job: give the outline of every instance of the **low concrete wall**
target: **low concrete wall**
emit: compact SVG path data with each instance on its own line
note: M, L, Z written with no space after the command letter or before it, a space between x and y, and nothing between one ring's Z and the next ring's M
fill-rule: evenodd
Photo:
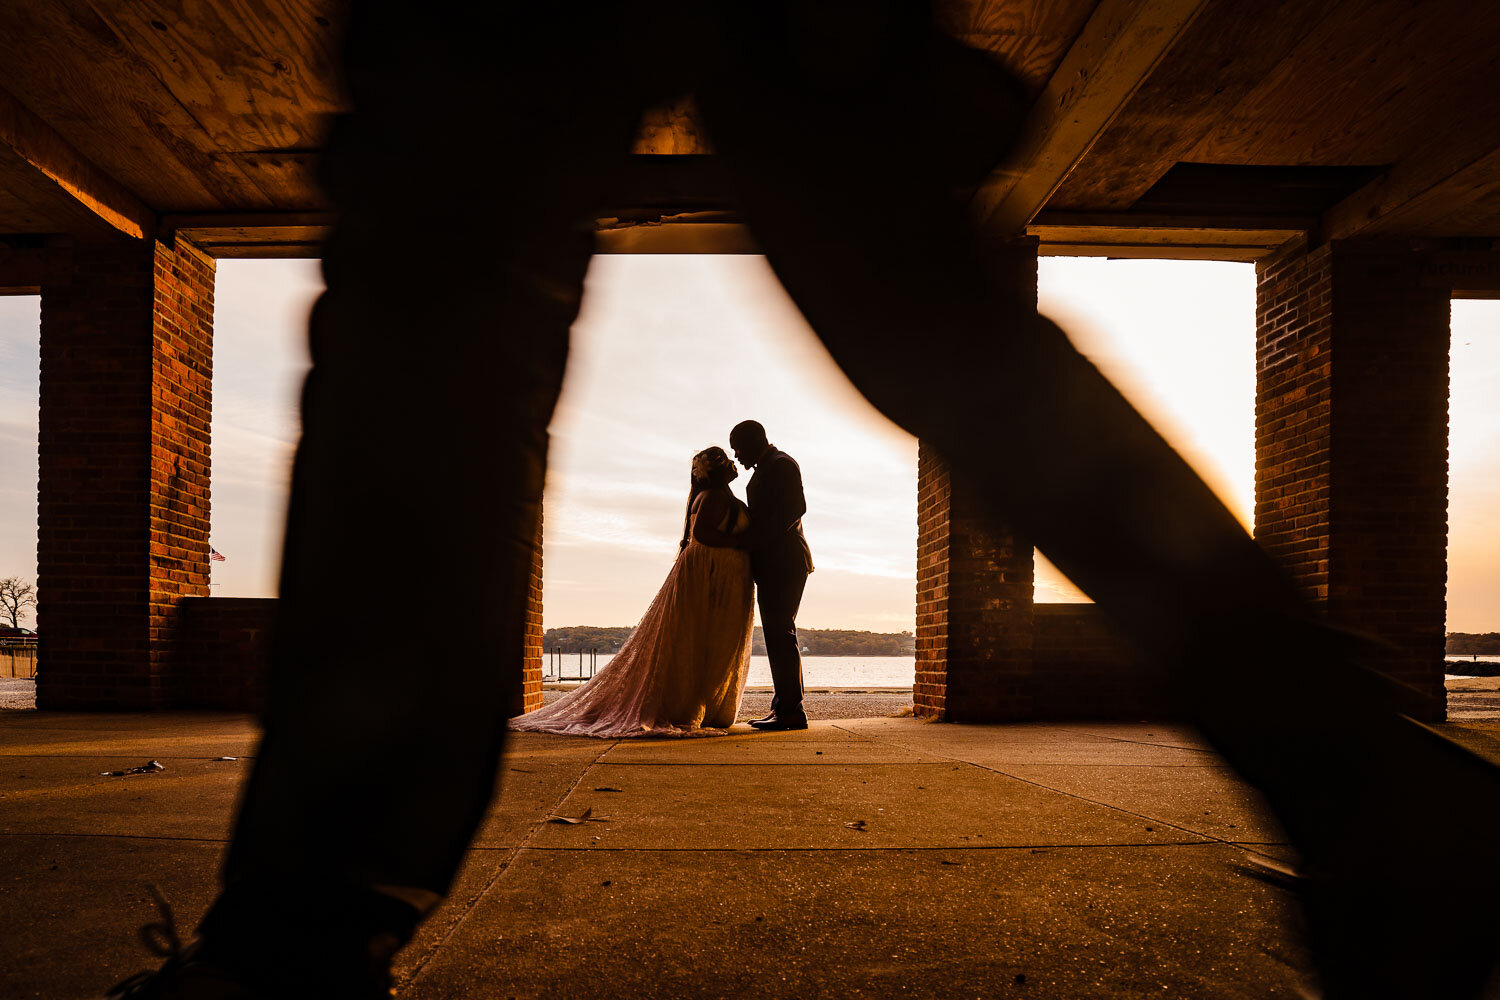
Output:
M1111 629L1093 604L1035 604L1034 609L1034 643L1033 690L1034 718L1052 720L1165 718L1174 714L1164 671L1144 657Z
M277 603L275 599L223 598L185 598L180 602L171 703L173 707L258 711L263 703L269 659L269 641Z
M17 646L15 647L0 647L0 677L15 678L31 678L36 675L37 651L35 646Z
M1032 696L1032 718L1049 720L1164 718L1174 714L1162 670L1138 654L1108 627L1094 604L1037 604L1034 608L1034 666L1027 679ZM269 658L269 641L276 608L275 599L189 598L181 600L172 707L255 711L263 702ZM4 676L5 662L0 659L0 676Z

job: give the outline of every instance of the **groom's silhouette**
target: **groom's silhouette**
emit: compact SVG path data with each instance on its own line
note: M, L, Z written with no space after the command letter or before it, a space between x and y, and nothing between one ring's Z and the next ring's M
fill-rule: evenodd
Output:
M814 570L810 553L800 522L807 509L799 467L790 456L769 444L762 424L749 419L733 427L729 442L737 460L745 467L756 470L746 489L751 525L747 542L774 689L770 715L750 724L761 730L806 729L807 721L803 705L803 683L795 621L808 574Z

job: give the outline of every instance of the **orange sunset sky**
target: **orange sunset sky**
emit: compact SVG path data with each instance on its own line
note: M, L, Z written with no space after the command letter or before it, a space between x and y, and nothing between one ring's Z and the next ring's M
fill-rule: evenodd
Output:
M871 409L836 369L759 256L596 256L556 420L546 513L546 626L634 623L675 558L692 452L713 443L727 445L728 428L746 416L763 421L773 442L800 460L810 508L804 524L818 565L798 619L803 626L894 631L913 628L916 442ZM1254 271L1246 264L1042 258L1040 304L1147 414L1248 525L1253 493ZM296 393L306 365L305 316L322 283L314 261L220 261L216 305L212 544L229 559L212 565L215 596L274 595L287 476L297 432ZM1500 442L1500 302L1457 301L1453 310L1449 626L1453 631L1500 631ZM0 298L0 574L34 578L38 307L36 298ZM1036 597L1043 601L1085 599L1050 567L1039 563ZM399 456L398 467L419 488L422 456ZM329 567L331 585L358 586Z

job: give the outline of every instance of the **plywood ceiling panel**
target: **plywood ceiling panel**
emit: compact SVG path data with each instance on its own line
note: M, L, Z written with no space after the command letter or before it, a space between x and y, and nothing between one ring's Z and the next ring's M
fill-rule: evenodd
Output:
M248 168L235 154L263 150L316 149L322 117L339 103L332 84L334 29L325 0L241 0L231 3L190 3L185 0L133 0L109 3L80 0L34 0L28 3L0 4L0 85L48 122L80 152L158 210L270 209L311 202L303 170L290 173Z
M326 115L345 109L346 102L337 81L337 43L333 6L328 0L249 0L212 4L182 0L140 0L128 3L98 4L99 14L126 47L152 66L164 86L202 128L215 149L225 152L316 149L323 138L321 123Z
M1494 118L1500 90L1500 5L1462 0L1347 0L1317 24L1272 72L1210 131L1186 158L1198 162L1276 165L1396 163L1428 143L1444 140L1468 119Z
M934 5L939 26L952 37L996 56L1020 76L1033 94L1043 88L1097 5L1096 0L940 0Z
M1065 210L1117 210L1130 207L1179 161L1187 160L1206 132L1258 85L1294 45L1336 5L1338 0L1264 0L1255 4L1237 0L1215 0L1198 17L1096 143L1081 168L1074 171L1049 201L1049 208Z

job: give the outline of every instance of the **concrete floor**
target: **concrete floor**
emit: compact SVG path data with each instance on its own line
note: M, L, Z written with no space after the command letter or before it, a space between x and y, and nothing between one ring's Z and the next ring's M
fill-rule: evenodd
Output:
M906 717L815 722L806 733L760 734L743 728L714 740L612 742L528 734L514 739L503 768L504 794L486 819L450 898L398 960L402 996L416 998L770 996L1294 998L1307 970L1285 893L1248 873L1245 856L1291 857L1260 803L1187 728L1161 724L970 726L929 724ZM245 717L208 714L110 716L0 711L0 982L0 997L87 998L129 972L154 964L136 941L137 928L155 918L147 885L157 884L189 928L210 902L237 790L253 761L255 730ZM1471 722L1446 728L1477 750L1500 759L1500 722ZM163 772L122 777L101 774L159 759ZM597 821L574 826L547 821L588 810Z

